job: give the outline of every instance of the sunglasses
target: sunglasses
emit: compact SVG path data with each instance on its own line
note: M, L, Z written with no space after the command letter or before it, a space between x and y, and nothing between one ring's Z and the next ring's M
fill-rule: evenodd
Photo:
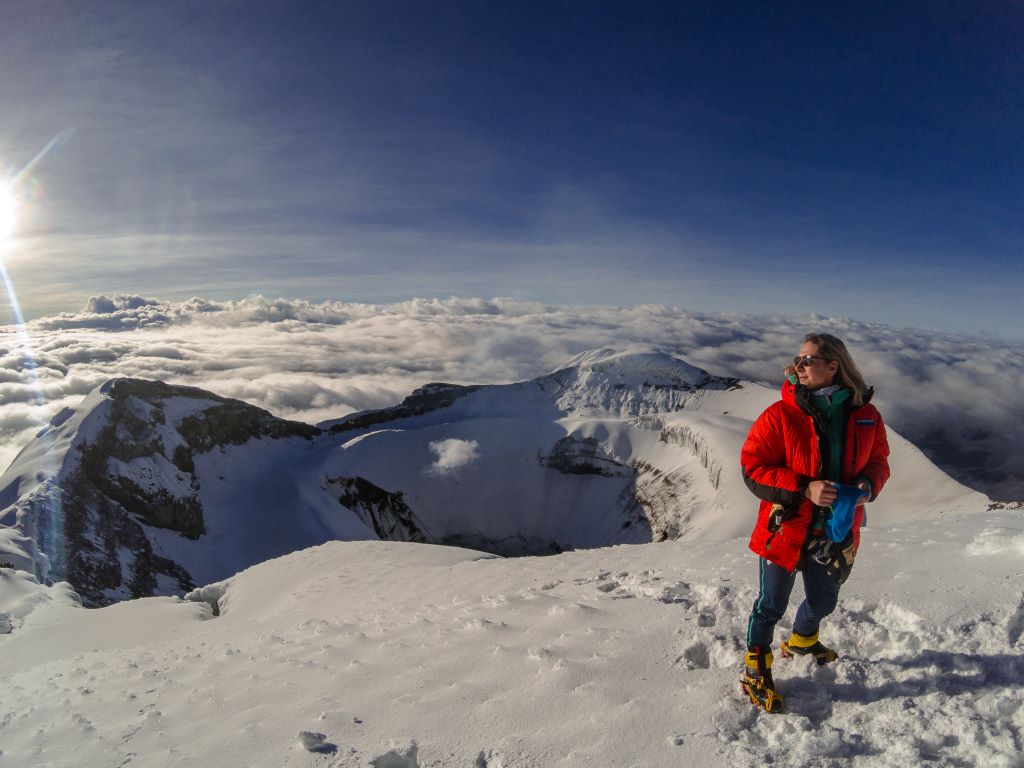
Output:
M813 360L826 360L823 357L811 355L805 355L801 356L795 356L793 359L794 366L798 368L810 366Z

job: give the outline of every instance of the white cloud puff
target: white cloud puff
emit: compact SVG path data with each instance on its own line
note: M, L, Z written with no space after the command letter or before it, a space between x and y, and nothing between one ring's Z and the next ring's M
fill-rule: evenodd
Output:
M447 440L429 442L429 449L437 458L428 470L431 474L446 475L453 473L458 469L471 463L479 458L479 444L476 440L445 439Z
M776 384L807 330L825 330L844 338L876 393L876 403L889 423L925 450L943 469L969 485L1002 500L1024 499L1024 398L1024 342L966 337L863 323L835 317L696 313L656 304L629 308L552 306L501 299L414 300L391 305L272 300L257 296L240 301L218 302L197 298L175 304L133 295L91 298L85 311L30 322L26 335L13 327L0 328L0 463L6 464L48 418L110 377L131 376L197 386L256 404L286 418L314 422L337 418L351 412L393 405L425 383L491 384L525 380L551 371L576 353L599 347L654 345L716 374Z

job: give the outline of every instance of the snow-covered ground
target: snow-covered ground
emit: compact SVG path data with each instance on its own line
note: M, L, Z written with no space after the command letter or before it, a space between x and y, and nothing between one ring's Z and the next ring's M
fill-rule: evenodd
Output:
M533 554L688 537L721 541L750 533L753 500L743 481L738 462L740 448L754 418L779 396L777 388L713 375L661 350L636 347L588 351L550 374L530 381L465 390L449 403L442 397L423 412L385 408L361 425L327 421L315 436L265 437L231 443L226 433L208 450L198 443L183 462L175 450L188 447L184 419L204 417L218 402L215 394L165 388L140 382L103 385L30 443L0 479L0 495L10 506L0 509L0 563L35 571L41 580L68 579L94 605L149 594L169 595L230 576L257 562L332 540L389 539L463 545L501 554ZM949 478L906 439L889 429L893 476L870 514L891 523L983 508L988 499ZM82 496L113 478L138 491L140 500L115 524L109 511L76 538L45 534L55 515L49 499L71 493ZM177 504L196 511L198 536L187 536L188 527L149 520L137 539L106 536L107 528L138 526L140 511ZM129 590L154 557L167 558L188 574L184 582L172 568L157 569L150 591ZM389 521L367 521L365 509L390 496ZM106 467L85 482L74 475L83 455L98 452L87 464ZM59 569L59 563L73 563L84 548L92 551L90 572ZM106 572L111 551L120 551L120 579L110 579ZM385 534L397 515L407 518L404 532ZM373 484L371 493L350 493L355 481ZM108 452L131 447L123 462ZM153 553L138 542L145 534Z
M787 715L760 714L742 697L738 684L741 637L755 588L755 561L742 539L621 546L542 557L502 559L465 550L421 544L339 541L266 562L196 596L218 602L218 617L206 603L154 597L90 611L75 606L61 589L43 590L10 569L2 569L3 595L17 595L22 605L0 606L13 616L13 632L0 636L0 764L16 766L463 766L468 767L729 765L1020 766L1024 734L1024 528L1019 507L886 526L879 519L866 531L858 563L822 636L843 654L836 664L818 670L809 660L777 661L776 679L787 700Z
M42 586L28 572L0 566L0 728L0 766L296 766L406 768L455 765L476 768L708 765L1024 766L1024 522L1020 503L999 508L942 473L908 441L891 431L893 479L870 509L857 564L822 635L843 657L822 670L806 659L776 662L776 679L788 705L786 715L761 714L741 695L738 683L747 616L755 595L756 558L745 547L757 505L740 478L737 452L750 423L778 390L746 383L739 389L660 352L599 350L540 380L480 389L445 408L312 439L256 440L196 455L208 528L195 542L161 529L156 544L206 582L236 571L246 559L334 538L367 538L373 532L343 509L325 506L331 478L358 475L403 494L428 527L454 520L490 539L547 525L549 537L583 536L626 467L676 479L656 497L636 483L652 507L679 515L675 541L581 549L554 556L504 559L467 549L402 542L334 541L270 560L180 597L146 598L89 610L65 584ZM59 446L73 462L72 441L89 439L106 403L100 392L52 426L48 442L29 446L7 474L11 498L39 487ZM113 466L145 485L176 488L176 473L134 459ZM568 463L582 456L608 473L582 475L544 467L569 437ZM16 506L11 508L10 553L32 551ZM168 430L175 419L173 398L164 401ZM776 640L788 631L797 596Z

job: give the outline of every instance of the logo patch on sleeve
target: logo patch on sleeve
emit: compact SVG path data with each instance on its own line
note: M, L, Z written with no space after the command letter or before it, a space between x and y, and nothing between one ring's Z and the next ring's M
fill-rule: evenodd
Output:
M870 418L860 418L856 420L856 425L873 425L876 423L874 419Z

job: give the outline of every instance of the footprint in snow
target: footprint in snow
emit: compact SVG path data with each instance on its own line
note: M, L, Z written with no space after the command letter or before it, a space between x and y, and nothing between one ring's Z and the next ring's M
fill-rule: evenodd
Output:
M327 742L325 734L311 731L300 731L297 736L298 740L306 750L310 752L327 754L337 752L337 745Z
M421 768L418 759L418 747L414 741L407 749L401 752L394 748L386 753L371 760L370 765L374 768Z
M504 768L504 759L502 755L492 752L486 752L481 751L474 762L473 768Z
M689 669L710 669L710 658L707 646L702 643L698 642L685 649L681 657L676 659L676 665Z
M759 710L751 705L745 695L737 696L729 685L729 691L722 689L720 702L711 718L712 725L717 731L717 736L720 742L727 744L734 742L740 734L749 732L758 718ZM740 690L737 684L736 691Z
M1010 646L1014 646L1019 642L1024 631L1024 597L1014 613L1010 617L1007 628L1008 642Z
M691 607L693 603L692 598L692 589L691 585L684 581L680 581L673 585L664 587L660 592L656 599L661 602L668 604L681 604L685 608Z

